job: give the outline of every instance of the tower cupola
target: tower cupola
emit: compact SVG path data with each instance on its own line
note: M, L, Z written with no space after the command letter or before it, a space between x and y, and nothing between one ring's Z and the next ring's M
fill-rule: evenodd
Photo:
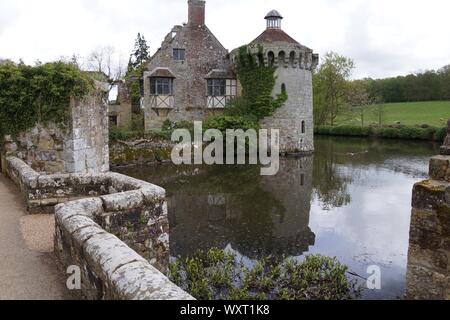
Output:
M283 18L279 12L275 10L272 10L266 15L265 20L267 20L267 29L281 29L281 21Z

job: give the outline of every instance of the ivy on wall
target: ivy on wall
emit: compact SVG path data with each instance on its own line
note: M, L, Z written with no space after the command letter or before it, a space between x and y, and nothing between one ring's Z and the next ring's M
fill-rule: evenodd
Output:
M262 48L259 48L259 52L256 56L250 52L247 46L242 46L239 50L236 62L236 71L238 79L242 87L242 95L230 102L225 111L224 116L214 117L209 120L206 125L207 128L214 128L222 130L236 128L247 129L259 127L259 121L264 118L270 116L287 101L288 97L287 93L283 91L275 99L272 94L276 81L275 72L276 66L267 66L263 63L257 63L262 60Z
M92 79L86 74L81 72L75 65L62 62L58 62L29 66L22 63L18 64L8 62L0 65L0 141L8 134L15 135L33 127L38 123L45 123L49 122L62 123L67 122L70 102L71 98L82 98L94 88Z

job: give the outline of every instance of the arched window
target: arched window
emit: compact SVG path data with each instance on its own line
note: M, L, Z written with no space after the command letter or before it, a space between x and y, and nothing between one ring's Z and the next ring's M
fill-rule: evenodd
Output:
M262 53L259 53L257 56L259 65L262 66L264 66L264 57Z
M279 54L279 65L284 65L286 57L286 55L284 51L280 51Z
M303 134L306 132L306 128L305 121L302 121L301 125L301 129Z
M268 54L268 60L269 66L273 66L274 64L275 56L273 52L271 50Z
M294 51L293 50L290 54L290 59L289 57L290 61L290 65L293 66L294 66L295 61L295 57L296 55Z
M286 93L286 85L283 83L281 86L281 91L282 93Z

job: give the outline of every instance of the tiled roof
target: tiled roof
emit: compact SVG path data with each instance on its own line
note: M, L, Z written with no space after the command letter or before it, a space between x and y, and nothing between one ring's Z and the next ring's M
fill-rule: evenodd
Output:
M157 77L172 78L176 78L168 68L156 68L155 71L154 69L150 75L150 77Z
M253 39L252 43L267 43L280 42L284 42L296 44L300 44L299 43L282 30L273 28L268 28L258 37L254 40Z

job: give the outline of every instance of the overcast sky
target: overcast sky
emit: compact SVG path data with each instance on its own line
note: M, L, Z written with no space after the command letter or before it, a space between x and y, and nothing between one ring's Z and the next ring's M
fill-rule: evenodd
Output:
M355 78L368 76L376 78L398 75L426 69L436 69L450 63L450 1L446 0L238 0L207 0L207 24L226 48L230 50L249 42L258 36L265 28L264 15L272 9L277 9L284 16L283 29L295 39L321 55L331 50L355 59L357 68L354 73ZM86 55L93 49L103 46L114 46L126 61L138 32L144 34L150 44L152 54L159 47L164 37L173 26L187 21L187 0L0 0L0 58L8 58L16 61L22 58L27 64L39 60L44 62L75 54Z

